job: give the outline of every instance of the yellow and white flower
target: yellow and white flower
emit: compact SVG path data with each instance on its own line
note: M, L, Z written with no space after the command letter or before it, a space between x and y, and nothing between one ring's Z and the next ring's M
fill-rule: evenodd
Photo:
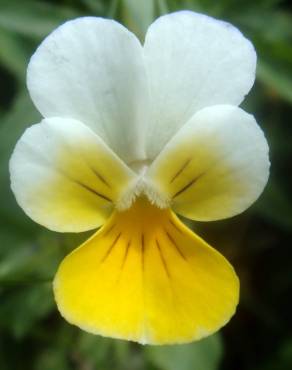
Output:
M30 218L49 229L61 232L80 232L101 227L93 236L63 260L54 279L54 294L60 313L70 322L91 333L153 344L178 343L197 340L214 332L227 323L235 311L239 296L239 282L234 270L224 257L181 223L174 212L193 220L208 221L223 219L241 213L258 198L267 181L269 172L268 146L263 133L252 116L238 107L254 83L256 56L253 46L238 30L229 24L200 14L184 11L160 17L149 27L143 47L133 34L115 21L92 17L85 17L67 22L50 34L41 44L29 63L27 81L32 100L45 119L27 129L17 144L10 162L11 185L17 201Z

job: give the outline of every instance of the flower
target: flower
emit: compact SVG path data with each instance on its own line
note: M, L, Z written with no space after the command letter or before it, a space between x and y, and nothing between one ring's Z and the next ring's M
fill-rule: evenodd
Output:
M267 181L269 172L268 146L263 133L252 116L238 107L254 83L256 62L256 55L252 45L234 26L204 15L183 11L160 17L149 27L143 47L134 35L115 21L92 17L77 18L60 26L43 41L29 62L27 81L32 100L45 119L28 128L18 142L10 162L11 186L19 204L30 218L52 230L62 232L80 232L102 227L88 240L64 259L55 276L53 287L58 309L64 318L88 332L152 344L180 343L196 340L213 333L226 324L234 313L239 299L239 281L233 269L223 256L185 226L174 213L199 221L209 221L227 218L242 212L258 198Z

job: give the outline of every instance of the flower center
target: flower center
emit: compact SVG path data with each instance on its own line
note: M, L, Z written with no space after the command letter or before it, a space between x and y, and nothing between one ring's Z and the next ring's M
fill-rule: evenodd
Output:
M135 165L136 169L138 169L138 175L135 179L127 188L123 193L116 203L116 208L120 211L124 211L132 207L133 203L139 198L144 198L153 205L160 209L170 208L170 199L147 178L147 172L148 166L144 162L146 161L137 161Z
M156 230L158 226L157 225L161 226L162 220L169 219L169 208L162 209L151 203L147 197L143 195L136 197L136 198L129 209L117 213L118 223L122 225L125 230L132 230L138 232L140 229L146 232Z

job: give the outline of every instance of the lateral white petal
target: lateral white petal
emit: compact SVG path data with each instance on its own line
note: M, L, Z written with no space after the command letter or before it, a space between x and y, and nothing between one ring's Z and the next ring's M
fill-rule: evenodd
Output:
M159 17L150 27L147 33L144 47L147 72L149 77L152 102L154 109L154 117L149 128L147 152L150 158L154 158L166 143L183 124L196 112L205 107L217 104L228 104L239 105L254 83L256 63L256 53L251 43L242 35L238 29L227 23L204 15L188 11L183 11Z
M148 92L143 57L143 50L141 44L135 36L120 24L114 21L95 17L84 17L67 22L51 33L42 43L32 57L28 67L27 82L28 88L35 105L44 117L54 117L73 118L81 121L92 128L121 158L128 162L145 158L144 135L146 129L148 106Z
M113 209L114 203L120 196L130 182L135 178L135 174L117 157L93 131L80 122L72 119L50 118L28 128L18 142L10 160L11 187L20 206L33 220L52 230L63 232L79 232L95 228L101 225Z
M148 178L161 193L168 196L172 201L173 209L180 214L191 219L203 221L217 220L233 216L240 213L250 206L259 196L265 187L269 174L268 145L262 131L253 117L237 107L226 105L219 105L204 109L195 114L187 124L181 128L156 159L148 171Z

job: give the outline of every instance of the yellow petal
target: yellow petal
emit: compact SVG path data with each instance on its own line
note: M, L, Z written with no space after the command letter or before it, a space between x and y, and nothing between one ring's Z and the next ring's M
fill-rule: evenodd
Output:
M253 117L237 107L225 105L217 105L200 110L185 124L169 142L150 166L147 175L148 180L153 184L160 193L172 200L172 207L177 213L194 220L207 221L221 219L233 216L242 212L246 209L259 197L267 182L269 174L269 166L268 145L263 133Z
M232 267L222 255L212 248L180 222L173 212L168 209L161 210L151 205L147 200L139 198L129 210L122 212L115 212L105 226L81 246L65 258L61 264L54 280L54 292L58 307L62 315L70 322L89 332L97 334L152 344L182 343L200 339L214 332L227 323L235 311L239 295L239 285L237 277Z

